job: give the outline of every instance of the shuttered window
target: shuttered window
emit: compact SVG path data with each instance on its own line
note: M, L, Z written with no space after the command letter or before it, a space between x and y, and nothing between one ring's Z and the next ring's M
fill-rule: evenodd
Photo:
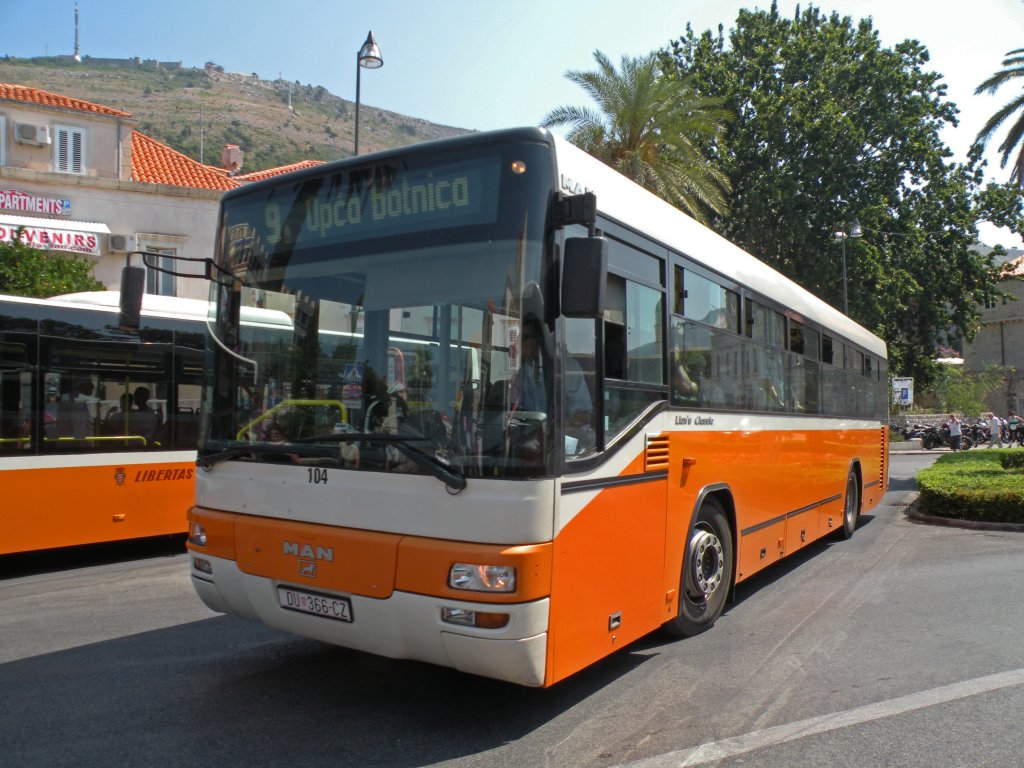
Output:
M85 132L80 129L61 126L57 126L55 130L56 134L55 151L55 172L79 175L85 174Z

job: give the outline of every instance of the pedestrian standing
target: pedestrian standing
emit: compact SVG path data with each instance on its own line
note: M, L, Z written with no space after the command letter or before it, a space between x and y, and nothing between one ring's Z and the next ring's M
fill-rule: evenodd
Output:
M961 447L961 435L962 437L961 423L954 412L949 415L949 432L950 446L953 451L958 451Z
M998 442L998 447L1003 448L1001 433L1001 420L992 412L987 412L987 424L989 428L989 441L988 448L992 448L994 443Z

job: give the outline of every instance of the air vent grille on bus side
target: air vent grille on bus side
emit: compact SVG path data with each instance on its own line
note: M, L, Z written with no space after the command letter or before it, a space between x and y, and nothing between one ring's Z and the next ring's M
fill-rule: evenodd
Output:
M661 434L656 435L647 435L647 441L645 453L645 471L656 471L669 469L669 435Z
M886 461L888 450L888 426L881 426L881 433L880 469L879 476L881 483L881 490L883 493L888 490L888 478L886 472Z

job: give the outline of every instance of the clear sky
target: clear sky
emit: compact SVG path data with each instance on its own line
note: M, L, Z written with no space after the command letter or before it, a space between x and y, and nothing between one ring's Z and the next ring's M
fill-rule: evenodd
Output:
M684 34L688 21L696 31L732 27L740 8L769 8L770 0L440 0L371 0L365 3L340 0L79 0L81 54L96 57L144 57L200 66L211 60L231 71L320 85L343 98L355 98L356 53L371 29L385 59L381 70L362 70L361 103L447 125L478 130L537 124L557 105L588 105L586 95L563 77L568 69L594 69L593 52L598 48L617 63L623 55L638 56L663 47ZM949 97L961 109L961 125L942 136L961 160L982 123L1012 96L1007 85L995 96L973 96L974 87L1000 67L1005 52L1024 46L1024 0L823 0L814 5L858 19L871 16L884 46L909 38L919 39L931 53L931 68L944 75ZM0 54L24 57L74 52L74 0L0 0ZM985 242L1019 246L1019 239L984 231ZM990 151L988 174L1000 182L1009 178ZM791 17L797 1L779 0L780 13Z

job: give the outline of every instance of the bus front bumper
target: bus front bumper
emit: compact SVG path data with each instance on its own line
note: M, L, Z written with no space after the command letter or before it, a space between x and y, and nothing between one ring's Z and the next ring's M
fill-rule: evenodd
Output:
M507 625L497 630L455 625L442 620L442 610L455 608L467 611L492 612L499 606L396 591L384 600L357 595L324 594L350 603L349 622L283 608L278 586L307 592L309 587L244 573L233 560L190 552L192 583L198 595L211 610L260 621L280 630L353 649L397 659L413 659L527 686L542 686L545 679L549 598L500 606L500 610L510 616Z

